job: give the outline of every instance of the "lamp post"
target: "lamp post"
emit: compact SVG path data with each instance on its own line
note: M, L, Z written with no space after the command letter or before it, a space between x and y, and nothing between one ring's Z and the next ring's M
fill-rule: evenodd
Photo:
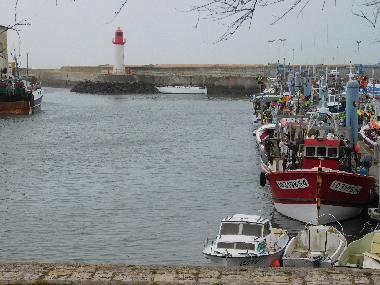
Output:
M292 55L293 59L292 57L293 61L292 59L293 62L293 66L295 63L295 50L296 49L292 48Z
M278 41L281 42L283 47L285 46L285 41L288 39L284 38L279 38ZM280 51L279 58L282 56L281 51L281 44L280 46Z
M274 43L275 41L275 39L271 40L267 40L267 41L269 44L270 45ZM274 60L274 62L275 62L275 61Z
M360 40L358 40L356 41L357 45L358 55L360 51L360 45L362 41Z

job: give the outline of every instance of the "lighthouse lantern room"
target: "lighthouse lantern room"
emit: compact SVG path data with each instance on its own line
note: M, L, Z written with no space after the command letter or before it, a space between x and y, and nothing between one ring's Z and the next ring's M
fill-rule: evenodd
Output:
M113 73L119 74L123 74L125 73L124 60L125 62L124 50L124 46L126 42L124 38L123 31L119 26L115 32L115 36L113 40L113 43L115 47L115 60L114 64Z

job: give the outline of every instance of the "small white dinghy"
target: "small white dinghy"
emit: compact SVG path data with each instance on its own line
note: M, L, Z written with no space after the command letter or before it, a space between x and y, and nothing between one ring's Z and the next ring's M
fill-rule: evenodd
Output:
M217 264L227 266L241 266L248 265L261 267L280 266L280 259L282 255L289 238L285 230L277 228L272 228L271 224L269 220L256 215L250 215L236 214L222 220L218 236L215 241L207 242L203 252L206 258Z
M206 94L207 96L207 87L193 86L162 86L160 87L156 87L156 88L160 93L169 94Z
M335 227L319 225L320 226L307 226L306 229L299 232L295 238L294 236L286 247L283 257L283 267L332 267L339 258L345 249L347 245L346 239L342 233L338 231Z
M351 242L341 256L336 264L337 266L352 267L356 267L368 269L380 269L380 229L379 229L365 235L365 236L358 240Z

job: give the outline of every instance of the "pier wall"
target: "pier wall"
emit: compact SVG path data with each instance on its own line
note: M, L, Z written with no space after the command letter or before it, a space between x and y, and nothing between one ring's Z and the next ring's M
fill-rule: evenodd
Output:
M112 75L108 74L112 67L108 66L96 66L92 67L80 66L63 67L59 69L34 69L29 72L41 80L44 86L53 87L64 87L71 88L79 82L84 81L117 82L135 82L158 85L199 85L208 87L209 94L227 94L231 93L242 94L251 94L258 91L259 87L256 78L257 75L274 77L276 73L276 65L146 65L142 66L126 66L127 75ZM380 65L366 66L367 73L371 76L373 69L375 77L380 80ZM345 78L348 71L347 66L337 66L342 78ZM320 74L324 72L326 66L319 65L315 67L320 70ZM329 69L335 69L335 66L328 66Z
M127 66L128 74L122 75L114 75L108 74L108 67L65 67L53 70L39 69L30 70L30 74L32 74L42 81L43 85L49 87L63 87L70 88L82 81L117 82L121 83L130 82L137 82L147 84L153 84L157 86L164 85L194 85L207 86L210 94L235 94L239 95L246 94L250 94L259 90L256 78L257 74L262 74L265 69L260 67L228 66L224 67L220 66L167 66L163 67L159 66Z
M327 284L380 284L380 270L338 269L282 268L275 269L271 268L257 268L243 267L233 268L211 267L177 266L147 266L125 265L93 265L71 264L49 264L27 263L16 263L12 264L0 264L0 284L123 284L203 284L207 285L222 284L287 284Z

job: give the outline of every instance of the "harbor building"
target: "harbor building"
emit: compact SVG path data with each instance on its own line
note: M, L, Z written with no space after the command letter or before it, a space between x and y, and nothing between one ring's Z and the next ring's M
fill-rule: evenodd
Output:
M6 73L6 69L8 66L8 60L7 41L7 27L0 25L0 68L1 74Z

